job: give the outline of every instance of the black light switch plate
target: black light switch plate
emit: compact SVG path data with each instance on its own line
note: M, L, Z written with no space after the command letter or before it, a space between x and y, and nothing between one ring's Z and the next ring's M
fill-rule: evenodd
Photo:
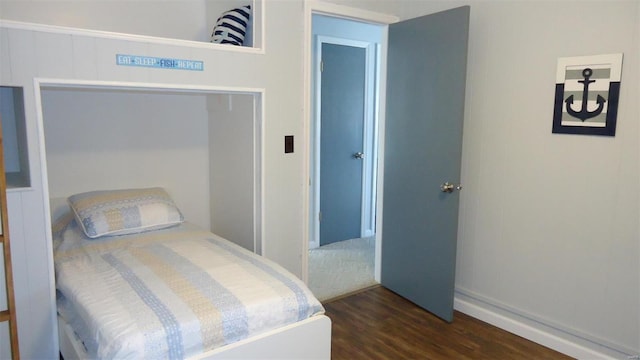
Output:
M294 136L292 135L286 135L284 139L284 152L287 153L293 153L294 151Z

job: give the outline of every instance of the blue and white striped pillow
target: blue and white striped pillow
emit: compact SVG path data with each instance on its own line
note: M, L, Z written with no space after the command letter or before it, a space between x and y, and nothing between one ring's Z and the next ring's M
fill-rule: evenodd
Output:
M250 20L251 10L250 4L245 6L230 10L224 13L219 17L213 30L211 42L222 44L243 45L247 29Z

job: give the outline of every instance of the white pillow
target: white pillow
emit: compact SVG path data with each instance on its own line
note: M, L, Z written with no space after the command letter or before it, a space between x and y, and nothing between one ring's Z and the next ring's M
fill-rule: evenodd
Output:
M107 235L121 235L159 229L175 225L184 221L183 216L166 191L161 188L147 188L141 189L108 190L87 192L73 195L67 199L78 223L88 238L94 238Z

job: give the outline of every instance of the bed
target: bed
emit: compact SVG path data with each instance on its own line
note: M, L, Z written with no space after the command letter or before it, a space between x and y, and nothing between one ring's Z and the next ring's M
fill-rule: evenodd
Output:
M52 212L57 219L53 222L54 258L61 355L65 358L132 359L152 358L187 359L269 358L276 359L330 359L331 323L322 306L305 285L292 274L273 262L185 221L177 208L163 188L84 192L68 198L69 210Z

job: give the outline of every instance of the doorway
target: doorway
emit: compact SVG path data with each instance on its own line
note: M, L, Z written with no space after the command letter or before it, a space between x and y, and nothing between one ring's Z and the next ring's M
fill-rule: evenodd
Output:
M309 285L319 298L323 300L375 284L375 260L376 183L378 147L377 140L379 69L380 49L382 38L382 25L372 24L346 19L314 14L312 18L312 106L310 166L310 186L311 190L309 228Z
M307 24L311 24L312 14L316 12L381 24L384 33L380 61L379 111L380 153L385 155L379 158L375 254L375 279L384 286L419 304L424 308L447 321L452 320L455 283L453 275L456 265L457 222L460 184L460 178L468 35L470 7L464 6L400 21L392 16L342 6L313 4L308 7ZM308 71L307 80L310 85L313 79ZM306 26L307 32L311 36L311 26ZM303 274L304 279L310 279L309 274Z

